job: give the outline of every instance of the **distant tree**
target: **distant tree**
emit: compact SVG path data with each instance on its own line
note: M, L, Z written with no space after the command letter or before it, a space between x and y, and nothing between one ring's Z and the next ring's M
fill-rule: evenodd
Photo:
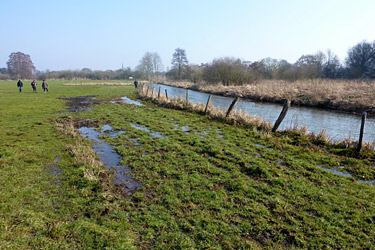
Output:
M223 57L225 58L220 58L213 60L213 62L204 67L203 72L203 79L207 82L214 84L221 83L226 86L231 85L242 85L251 82L253 78L248 70L248 66L239 59L227 57Z
M156 77L157 78L163 67L161 59L157 52L146 52L142 58L141 59L138 66L137 65L136 69L140 75L141 78L144 78L148 80L152 79Z
M35 68L31 59L29 55L21 52L14 52L10 54L9 59L7 62L8 71L12 78L16 78L29 79L33 77L33 74L35 70Z
M349 49L347 58L346 59L346 64L351 77L354 78L375 78L375 41L371 43L365 42L367 41L362 41L353 47Z
M88 68L84 68L80 71L85 72L92 72L92 70Z
M153 72L153 64L152 53L148 52L146 52L142 58L141 57L138 67L137 65L137 70L141 73L142 77L148 80L149 80L152 78Z
M182 71L185 69L188 64L188 60L187 59L185 50L181 49L182 48L177 48L173 54L171 64L173 65L173 69L177 69L177 79L180 80L182 75Z
M275 70L276 70L278 65L278 61L276 59L268 58L270 57L263 59L260 61L259 68L260 73L264 79L272 79L274 75Z
M7 68L0 68L0 73L3 74L7 74L8 72Z
M342 67L340 61L336 55L330 50L328 50L327 53L327 55L325 63L323 65L323 77L328 78L336 78L341 77L340 74L341 69Z
M324 64L325 56L322 52L318 51L315 55L303 55L296 61L295 66L297 66L299 75L298 78L306 78L310 79L317 78L322 76L322 70L323 72L322 65Z
M152 53L151 53L153 69L153 74L156 79L158 79L159 73L163 70L163 66L161 58L158 53L154 52Z

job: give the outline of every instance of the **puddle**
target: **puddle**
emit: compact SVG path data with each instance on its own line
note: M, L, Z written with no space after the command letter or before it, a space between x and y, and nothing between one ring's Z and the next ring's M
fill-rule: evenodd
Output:
M122 130L118 131L114 131L114 129L109 125L107 124L102 127L102 131L107 135L112 138L115 138L119 136L120 135L125 133L126 132Z
M199 132L195 131L196 134L199 135L200 138L204 138L204 136L208 135L208 132L205 130L201 131L203 132Z
M223 135L219 134L217 134L218 137L224 141L226 141L225 137Z
M352 174L344 172L341 171L336 169L332 169L326 168L321 165L317 165L317 167L324 170L340 176L350 178L354 178L360 183L367 183L373 186L375 185L375 180L362 180L355 178ZM344 166L340 166L341 169L345 168Z
M121 98L122 102L126 104L130 104L138 106L144 106L143 104L138 101L135 101L125 96L124 96L122 97Z
M103 140L98 137L104 132L113 132L112 127L104 125L102 129L104 131L101 133L95 130L95 128L81 127L79 130L81 134L84 138L89 139L95 142L92 149L96 152L99 157L101 162L106 166L108 170L114 172L114 183L120 185L125 185L125 190L128 192L134 191L134 190L142 185L131 177L131 170L128 165L122 165L121 162L122 158L114 149L114 148Z
M138 130L142 130L148 132L150 132L150 130L145 127L141 126L131 123L130 122L131 127L132 127Z
M131 127L132 127L138 130L142 130L146 132L150 133L151 137L158 138L169 138L168 136L164 136L162 133L158 132L151 132L148 128L141 126L131 123L130 122Z
M57 166L58 162L61 159L58 157L56 157L54 161L55 164L51 166L45 168L45 169L48 173L48 175L52 177L52 183L56 185L61 185L62 183L61 177L60 176L62 172L62 170Z
M181 129L181 131L185 132L189 132L190 129L189 126L182 126Z
M162 133L158 132L154 132L150 133L151 137L153 137L156 138L154 137L159 138L168 138L168 137L163 135Z
M141 138L134 138L129 140L133 142L135 146L138 146L143 145L137 141Z

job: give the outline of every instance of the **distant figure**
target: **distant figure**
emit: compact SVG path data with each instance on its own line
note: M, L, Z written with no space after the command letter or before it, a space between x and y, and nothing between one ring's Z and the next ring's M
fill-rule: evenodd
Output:
M138 86L138 81L136 80L135 79L134 84L135 88L139 87Z
M17 83L17 86L19 89L20 94L22 91L23 84L21 80L19 79Z
M37 84L35 80L34 79L31 83L32 89L33 87L33 92L36 93L37 93L37 89L36 88Z
M46 92L47 91L48 93L48 83L44 80L43 79L42 87L44 92Z

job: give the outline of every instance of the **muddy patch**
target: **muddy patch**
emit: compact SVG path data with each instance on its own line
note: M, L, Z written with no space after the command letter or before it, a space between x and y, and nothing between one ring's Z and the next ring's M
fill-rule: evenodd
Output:
M80 133L84 138L92 140L94 142L93 149L99 157L101 162L106 166L106 168L114 173L113 183L118 185L123 186L126 192L131 192L140 187L141 187L141 184L135 180L132 176L131 170L129 166L121 164L122 157L115 151L113 147L99 137L104 134L113 135L110 137L115 137L120 134L124 133L126 131L114 131L110 125L104 125L101 132L97 131L95 127L83 127L79 128Z
M62 97L58 99L67 100L66 105L68 107L68 111L71 112L90 111L92 111L91 106L95 104L102 104L106 102L104 101L97 101L95 96L79 96L75 97Z

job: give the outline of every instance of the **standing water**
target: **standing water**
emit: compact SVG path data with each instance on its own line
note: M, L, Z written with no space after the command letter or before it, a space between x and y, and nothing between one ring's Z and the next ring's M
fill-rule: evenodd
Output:
M333 112L315 108L297 107L291 106L285 118L279 128L281 130L295 127L296 126L301 127L305 126L310 133L313 132L317 134L324 130L327 136L336 141L341 141L348 138L354 140L358 140L361 122L361 116L349 114ZM266 121L272 124L276 121L282 109L282 105L278 104L262 103L258 103L246 100L240 100L234 110L243 112L253 116L259 116ZM161 93L165 93L165 89L167 89L168 97L173 98L186 97L186 89L179 88L158 84L149 84L150 87L155 87L156 93L161 86ZM364 142L375 142L375 118L367 118L365 127L364 138ZM234 98L212 95L211 100L211 105L227 110ZM200 103L206 104L209 94L189 90L189 101L195 104Z

